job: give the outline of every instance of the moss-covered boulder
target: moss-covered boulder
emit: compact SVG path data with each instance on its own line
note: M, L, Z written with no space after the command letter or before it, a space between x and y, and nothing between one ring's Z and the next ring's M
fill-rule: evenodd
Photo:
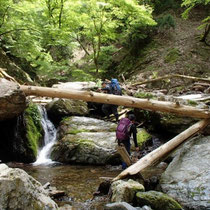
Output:
M63 117L68 116L86 116L89 112L88 106L86 102L80 100L62 99L55 99L48 104L47 104L46 108L49 115L52 120L56 123L60 121Z
M0 141L0 160L5 162L14 161L28 163L34 162L36 159L38 148L38 146L42 144L43 136L43 131L41 123L41 115L37 105L30 103L23 113L16 118L9 120L0 122L0 132L1 136Z
M152 209L157 210L179 210L183 209L181 205L179 203L169 196L161 192L153 191L150 191L146 192L138 192L136 195L136 199L137 205L142 207L142 206L146 205L151 206Z
M121 202L126 201L124 202L132 203L134 200L135 194L139 191L143 191L145 190L143 185L138 182L131 179L127 180L129 181L120 180L113 182L111 186L112 191L112 195L111 200L113 202Z
M54 160L65 163L70 163L93 164L99 165L104 164L119 164L119 156L116 152L116 147L117 143L115 142L116 134L115 135L116 124L109 122L92 118L84 117L68 117L63 120L60 125L58 130L58 136L59 140L53 147L51 154L51 158Z
M136 109L134 110L136 118L139 119L140 119L145 122L146 125L148 125L148 130L157 133L161 133L164 135L162 136L167 136L169 133L169 136L174 135L176 135L182 132L196 122L196 120L192 118L188 117L178 116L173 114L167 113L155 112L144 110Z

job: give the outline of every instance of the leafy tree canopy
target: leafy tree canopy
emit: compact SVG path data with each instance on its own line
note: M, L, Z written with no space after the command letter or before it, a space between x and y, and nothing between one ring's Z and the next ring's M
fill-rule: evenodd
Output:
M0 0L0 32L1 46L7 49L7 52L19 58L25 58L33 67L37 69L37 73L42 77L57 74L57 78L68 72L69 77L74 70L74 68L70 62L70 59L76 47L80 46L94 62L96 72L100 71L100 56L102 47L109 47L115 42L120 42L128 36L134 31L138 34L138 29L156 24L151 15L152 9L147 5L140 5L136 0L86 0L82 1L76 0L24 0L20 1L6 0Z

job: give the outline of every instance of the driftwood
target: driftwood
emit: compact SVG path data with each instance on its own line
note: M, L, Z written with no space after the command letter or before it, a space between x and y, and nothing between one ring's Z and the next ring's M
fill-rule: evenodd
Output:
M199 82L200 81L210 83L210 79L205 78L201 78L190 76L175 74L170 74L172 75L168 75L154 79L146 80L142 82L138 82L131 85L133 87L145 84L154 82L159 81L165 79L173 78L176 77L186 79L188 79Z
M191 117L196 118L210 118L210 111L207 109L200 109L195 107L189 106L181 105L177 103L162 101L143 99L136 98L128 96L121 96L109 94L99 93L90 91L81 91L65 89L50 88L44 87L31 86L27 86L21 85L20 87L23 92L27 95L31 95L44 96L55 98L67 98L77 100L82 100L92 102L102 103L109 104L121 105L121 106L138 108L148 110L154 111L167 112L179 115Z
M122 145L121 145L117 147L117 150L120 155L121 156L123 160L127 165L128 166L132 165L132 162L130 157L127 151L126 152L126 148Z
M151 152L142 158L137 162L129 167L125 170L123 171L115 178L112 180L115 181L124 178L129 175L134 175L140 172L147 167L153 164L159 160L161 159L161 160L169 154L175 149L182 143L190 137L191 137L198 132L203 129L210 123L210 119L207 119L200 121L193 125L189 128L172 139L163 145L156 149Z

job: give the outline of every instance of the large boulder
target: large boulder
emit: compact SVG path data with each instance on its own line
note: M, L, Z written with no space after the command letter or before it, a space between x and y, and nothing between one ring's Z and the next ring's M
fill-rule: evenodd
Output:
M145 190L143 185L138 182L131 179L130 179L127 181L119 180L112 183L111 187L112 191L112 195L111 200L113 202L122 202L124 201L129 203L133 203L135 196L136 193L140 191L144 191Z
M163 191L177 200L184 206L190 209L200 209L198 210L206 209L210 209L210 189L209 185L210 181L210 157L209 153L210 149L210 136L205 137L196 137L185 143L183 147L177 152L175 157L161 177L160 183Z
M111 164L119 159L119 155L116 154L116 147L117 143L115 142L116 134L115 135L116 124L109 122L92 118L84 117L70 117L65 119L60 123L58 135L59 140L53 147L51 154L51 158L54 160L65 163L71 163L94 164Z
M161 192L153 191L149 191L145 192L138 192L136 195L136 199L137 205L142 206L147 205L151 207L152 209L157 210L161 210L165 209L170 210L179 210L183 209L181 205L179 203L169 196Z
M24 171L20 169L13 169L4 164L0 164L0 192L1 190L0 197L0 209L28 209L45 210L49 210L58 209L58 207L56 203L50 198L40 183L30 176Z
M0 121L13 118L19 115L25 109L26 105L26 99L25 95L20 89L18 84L13 82L8 81L8 80L0 78Z
M87 102L79 100L65 99L54 99L54 100L47 104L46 107L48 113L51 119L56 123L58 123L63 117L68 116L84 116L88 114L89 113L89 109L87 103Z

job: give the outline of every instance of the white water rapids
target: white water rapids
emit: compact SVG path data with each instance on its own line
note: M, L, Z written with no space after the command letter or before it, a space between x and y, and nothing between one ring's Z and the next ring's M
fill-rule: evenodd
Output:
M56 134L57 132L55 127L52 123L48 118L47 113L45 108L41 107L39 107L40 112L42 116L41 122L44 132L44 147L39 150L37 160L32 164L36 166L39 165L46 165L54 163L55 162L50 159L50 154L52 146L53 146L56 140Z

